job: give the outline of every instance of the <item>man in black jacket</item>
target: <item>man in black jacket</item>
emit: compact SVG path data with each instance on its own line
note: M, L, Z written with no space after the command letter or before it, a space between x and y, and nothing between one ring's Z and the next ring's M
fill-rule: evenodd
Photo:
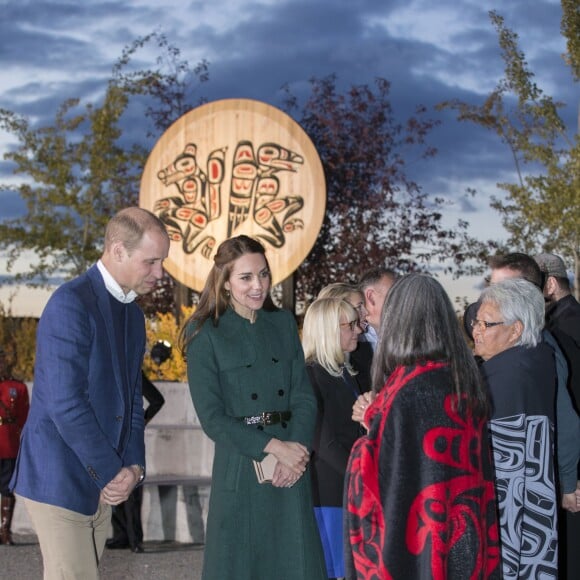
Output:
M569 381L570 391L576 406L576 410L580 409L580 305L571 293L570 285L565 265L562 259L557 255L543 253L534 257L545 278L544 285L544 295L546 302L546 327L555 337L568 362L570 377ZM560 550L562 555L559 573L560 579L580 578L580 561L578 557L577 550L580 543L580 514L568 509L565 520L560 524L565 524L566 546L562 541ZM580 472L577 479L576 496L576 503L580 506Z
M546 327L556 335L563 334L567 335L574 343L571 349L566 349L566 345L561 345L569 361L572 372L580 367L580 304L571 293L570 284L564 262L559 256L552 254L539 254L534 257L545 277L544 290L544 295L546 302ZM580 375L571 384L577 410L580 404Z

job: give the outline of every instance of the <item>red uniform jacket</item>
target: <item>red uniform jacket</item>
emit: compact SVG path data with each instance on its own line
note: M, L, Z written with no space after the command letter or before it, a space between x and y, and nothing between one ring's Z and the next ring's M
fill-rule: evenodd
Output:
M29 408L29 399L27 387L23 382L12 379L0 380L0 459L16 458L18 452L20 440L20 434L27 417Z

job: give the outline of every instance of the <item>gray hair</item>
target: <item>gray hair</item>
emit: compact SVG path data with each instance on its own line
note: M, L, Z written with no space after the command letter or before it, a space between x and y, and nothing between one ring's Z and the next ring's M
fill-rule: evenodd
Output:
M379 266L370 269L364 272L361 277L358 284L358 289L364 292L365 289L381 281L382 277L387 277L391 279L393 283L398 279L398 275L394 270L385 267Z
M512 324L517 321L521 322L524 330L515 345L532 347L537 345L541 338L541 332L544 326L545 307L542 292L532 283L522 278L513 278L504 280L490 286L483 291L480 299L481 303L494 303L498 308L502 317L507 324Z
M460 408L464 403L480 417L487 413L487 394L482 384L480 373L474 358L462 334L457 317L447 293L438 281L427 275L414 273L399 278L394 284L388 294L382 312L379 340L373 359L372 371L374 392L380 391L389 375L399 366L411 366L431 361L446 361L449 365L453 391Z

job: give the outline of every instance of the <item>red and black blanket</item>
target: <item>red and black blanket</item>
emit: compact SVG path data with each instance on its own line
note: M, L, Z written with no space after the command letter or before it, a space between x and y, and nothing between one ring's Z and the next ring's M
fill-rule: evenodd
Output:
M395 370L364 416L370 432L356 442L351 453L346 476L345 493L347 547L346 558L347 578L361 580L409 579L417 578L452 579L499 578L499 551L496 506L486 421L472 416L468 409L460 411L448 366L438 361L411 367L400 367Z

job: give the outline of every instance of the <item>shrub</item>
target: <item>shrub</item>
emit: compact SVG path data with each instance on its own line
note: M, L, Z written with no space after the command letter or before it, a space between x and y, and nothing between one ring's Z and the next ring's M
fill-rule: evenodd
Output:
M173 313L169 312L167 313L158 313L153 317L146 320L147 342L147 350L144 361L143 369L148 378L153 381L159 380L185 382L187 381L186 368L186 363L182 355L178 346L178 338L180 331L180 327ZM172 346L172 350L170 358L158 366L151 358L150 351L154 344L160 340L168 341ZM187 320L196 307L191 307L182 307L181 312L181 320Z

